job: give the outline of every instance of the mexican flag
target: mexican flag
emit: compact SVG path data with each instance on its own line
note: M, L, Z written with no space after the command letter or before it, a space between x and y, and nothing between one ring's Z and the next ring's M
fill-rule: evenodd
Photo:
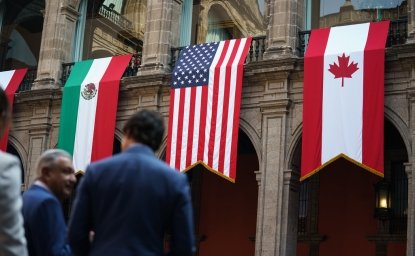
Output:
M310 37L309 43L304 60L304 85L303 126L301 172L301 181L320 170L325 166L341 157L371 172L383 177L384 121L384 52L389 26L389 21L369 23L313 30Z
M73 155L73 162L76 171L85 171L86 167L90 162L104 158L112 155L113 146L120 79L126 68L131 58L130 55L121 56L82 61L75 64L64 87L61 114L60 126L58 142L58 148L64 149Z
M17 69L19 70L15 70L0 72L0 86L5 92L8 98L11 107L13 106L14 96L15 93L19 87L19 86L23 80L27 72L27 69ZM7 147L8 137L8 128L1 137L0 142L0 150L5 151L6 151Z

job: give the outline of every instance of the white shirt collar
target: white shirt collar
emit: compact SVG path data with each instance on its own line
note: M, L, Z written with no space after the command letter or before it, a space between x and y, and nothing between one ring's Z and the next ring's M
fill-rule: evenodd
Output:
M33 184L41 187L46 189L47 191L51 192L47 185L43 182L40 180L35 180Z

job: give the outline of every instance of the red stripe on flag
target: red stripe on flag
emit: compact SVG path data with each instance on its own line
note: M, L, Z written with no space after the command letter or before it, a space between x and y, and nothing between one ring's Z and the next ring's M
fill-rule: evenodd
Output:
M237 147L239 128L239 121L240 111L242 87L243 75L243 64L245 60L248 53L248 50L251 44L252 38L247 38L241 58L239 61L236 85L235 97L234 114L232 134L231 150L230 163L230 172L229 176L232 180L236 180L236 174L237 152Z
M383 174L384 167L383 163L384 159L384 92L384 52L389 26L389 21L385 21L370 24L367 40L364 53L364 66L363 89L363 117L362 140L362 163Z
M174 117L173 112L174 114L175 94L176 90L174 89L170 89L170 107L169 112L168 131L167 145L166 156L166 164L167 162L170 166L171 151L172 147L174 147L176 146L171 144L173 140L172 136L172 132L173 128L172 126Z
M113 142L115 130L117 106L118 102L118 98L120 79L124 72L131 58L131 54L122 56L113 57L105 73L100 82L97 103L93 140L91 158L91 162L113 155Z
M221 132L221 136L219 148L218 171L224 174L224 161L226 156L225 151L226 147L225 146L227 138L227 128L228 118L229 106L230 94L235 92L230 92L231 84L231 75L233 63L235 62L235 58L238 51L241 40L239 39L235 40L235 44L233 49L227 67L226 65L225 82L223 108Z
M228 49L230 41L226 40L228 41L224 41L224 46L221 52L220 53L220 57L214 69L215 70L214 75L213 91L212 100L212 117L210 127L211 125L208 147L208 160L208 166L212 166L213 164L213 157L214 147L216 132L216 122L217 116L219 111L223 111L219 109L218 108L219 86L220 77L222 76L221 71L220 69L222 65Z
M312 31L304 60L304 65L303 120L302 152L301 167L301 178L307 176L319 166L321 165L322 128L322 111L323 89L323 82L324 56L325 50L328 40L330 29L320 29Z
M206 129L207 115L207 111L208 105L207 107L208 100L207 102L208 94L208 86L203 86L202 89L201 101L200 120L199 136L198 155L197 160L202 161L203 161L204 153L204 148L206 137L206 133L205 135Z
M187 152L186 167L190 166L192 164L193 148L193 142L194 124L195 118L194 120L195 114L195 109L196 87L191 87L190 98L189 110L186 110L190 112L189 113L188 132L188 137Z
M176 141L176 153L175 168L179 170L180 170L180 166L182 155L181 157L182 142L184 115L184 110L185 100L186 88L180 88L182 89L177 89L175 90L179 90L180 96L180 101L175 104L179 104L178 119L178 123ZM182 156L184 157L186 157L187 156Z
M4 90L6 94L9 101L10 107L11 112L13 108L14 96L22 81L27 72L27 69L19 69L14 71L13 75L8 85L7 84ZM7 128L1 137L0 142L0 150L5 151L6 151L7 147L9 131L9 128Z

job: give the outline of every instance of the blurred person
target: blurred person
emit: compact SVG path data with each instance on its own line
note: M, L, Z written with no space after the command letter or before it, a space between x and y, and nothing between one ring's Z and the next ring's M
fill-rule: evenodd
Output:
M22 202L20 192L21 194L21 170L19 160L13 155L0 151L0 256L23 256L27 255L26 242L23 226L23 219L21 214ZM12 120L11 119L11 109L6 94L0 86L0 139Z
M40 157L37 163L36 168L37 178L32 186L23 195L23 213L25 230L28 247L29 256L44 256L48 255L53 256L58 256L72 255L70 247L67 241L67 228L64 217L61 201L71 195L76 179L72 162L72 158L66 151L58 149L52 149L44 152Z
M164 236L168 230L171 237L170 248L166 255L175 256L188 256L194 253L194 237L192 209L189 186L186 176L171 168L165 163L155 157L154 152L161 144L164 128L162 117L155 111L143 110L136 113L128 120L123 129L124 135L122 139L122 153L94 163L88 166L78 188L69 226L69 240L75 255L89 255L93 256L118 255L128 256L137 255L164 255ZM91 243L90 239L91 230L94 236Z

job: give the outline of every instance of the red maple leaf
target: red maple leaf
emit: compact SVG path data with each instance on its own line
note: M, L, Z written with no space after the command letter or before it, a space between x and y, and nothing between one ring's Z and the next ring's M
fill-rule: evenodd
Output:
M359 69L357 66L358 63L351 62L349 65L349 60L350 56L345 57L345 53L344 52L342 56L338 56L338 61L339 65L336 64L338 63L330 64L329 63L330 68L328 69L331 73L335 75L334 79L341 78L342 78L342 88L344 85L344 78L351 78L353 73L357 71Z

